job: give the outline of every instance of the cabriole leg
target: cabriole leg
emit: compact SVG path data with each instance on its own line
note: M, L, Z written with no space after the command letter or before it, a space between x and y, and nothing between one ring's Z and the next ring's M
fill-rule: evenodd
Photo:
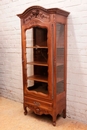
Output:
M63 118L66 118L66 109L64 109L63 112Z
M53 119L53 126L56 126L56 116L54 116Z
M28 108L24 107L24 115L27 115L27 109Z

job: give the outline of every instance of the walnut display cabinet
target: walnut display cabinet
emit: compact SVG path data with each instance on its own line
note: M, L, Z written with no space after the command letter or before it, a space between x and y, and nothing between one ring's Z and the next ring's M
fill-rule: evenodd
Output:
M69 12L56 8L45 9L45 8L38 6L32 6L24 11L22 14L18 14L17 16L21 19L21 27L22 47L22 53L23 73L23 84L24 100L23 104L24 108L24 113L26 116L27 112L27 108L31 109L34 113L39 114L37 115L47 114L51 115L53 120L53 125L56 125L56 121L57 115L62 114L65 119L66 115L66 73L67 47L67 17L69 14Z

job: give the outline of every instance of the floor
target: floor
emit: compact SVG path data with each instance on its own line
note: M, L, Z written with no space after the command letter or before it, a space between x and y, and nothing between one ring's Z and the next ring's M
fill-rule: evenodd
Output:
M0 130L87 130L87 125L68 118L64 119L61 117L60 116L57 120L56 126L54 126L52 125L52 121L50 116L44 116L46 115L40 116L38 116L33 113L31 112L33 111L29 111L28 115L25 116L23 113L23 105L20 103L7 99L6 99L2 97L0 97Z

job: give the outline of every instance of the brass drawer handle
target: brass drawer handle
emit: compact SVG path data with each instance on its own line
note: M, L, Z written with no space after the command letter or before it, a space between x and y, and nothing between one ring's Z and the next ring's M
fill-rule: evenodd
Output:
M37 106L40 106L40 103L35 101L34 100L34 104Z

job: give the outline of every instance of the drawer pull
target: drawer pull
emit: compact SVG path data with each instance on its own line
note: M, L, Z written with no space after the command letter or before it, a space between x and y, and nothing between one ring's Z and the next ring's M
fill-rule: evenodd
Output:
M37 106L40 106L40 103L35 101L34 100L34 104Z

